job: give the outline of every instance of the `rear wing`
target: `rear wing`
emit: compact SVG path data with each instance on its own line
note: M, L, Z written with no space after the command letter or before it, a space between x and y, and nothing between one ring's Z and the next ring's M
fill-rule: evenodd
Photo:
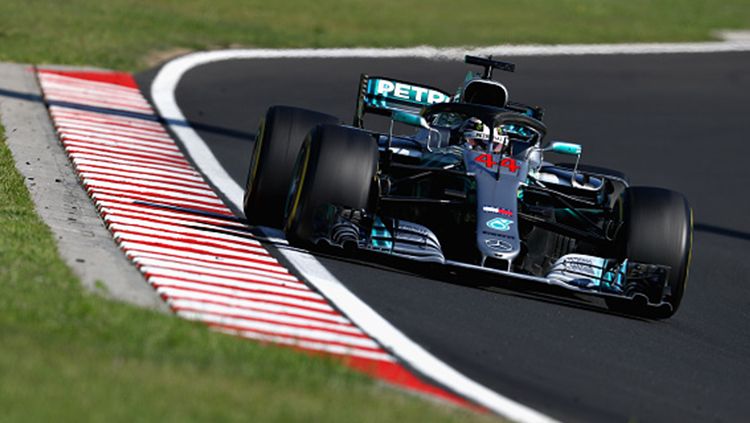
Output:
M363 116L368 113L390 116L394 110L409 113L419 113L423 107L438 103L450 102L452 98L449 94L437 88L394 79L361 74L357 102L353 125L357 127L363 127Z

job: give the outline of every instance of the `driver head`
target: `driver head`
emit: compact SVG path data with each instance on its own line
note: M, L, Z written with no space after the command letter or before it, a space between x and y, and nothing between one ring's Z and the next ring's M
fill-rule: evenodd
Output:
M473 117L466 120L462 125L461 130L462 136L465 141L472 149L486 151L490 132L489 127L483 123L480 119ZM492 153L498 153L508 144L508 137L504 135L501 127L495 127L492 139Z

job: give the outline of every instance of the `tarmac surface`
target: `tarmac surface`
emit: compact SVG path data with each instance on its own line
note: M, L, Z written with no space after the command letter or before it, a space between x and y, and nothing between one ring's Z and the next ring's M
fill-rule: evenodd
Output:
M518 64L515 75L496 71L495 78L507 84L512 100L545 107L550 140L567 140L583 144L583 163L618 169L630 175L632 185L658 185L685 193L695 212L695 231L693 259L687 291L679 313L667 321L646 321L609 313L600 301L561 297L548 292L514 288L524 283L495 285L484 279L454 281L436 280L395 268L327 257L319 259L348 288L416 342L464 374L502 394L563 421L746 421L750 412L750 272L750 179L746 165L750 150L750 53L506 58ZM358 79L361 72L420 82L454 91L470 67L461 63L414 59L269 59L224 61L200 66L186 73L175 94L184 114L235 180L244 186L257 125L267 106L278 104L296 105L330 113L350 123L354 110ZM156 70L137 75L145 93Z

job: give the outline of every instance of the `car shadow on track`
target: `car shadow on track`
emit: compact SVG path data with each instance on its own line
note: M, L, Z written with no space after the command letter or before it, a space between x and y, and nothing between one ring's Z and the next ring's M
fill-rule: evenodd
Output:
M49 106L57 106L77 110L98 113L162 123L168 128L172 126L191 127L198 131L208 132L238 139L248 142L254 142L256 137L256 133L189 120L165 119L155 116L149 113L141 113L109 107L93 106L69 101L51 100L45 100L42 96L4 89L0 89L0 97L5 97L32 102L44 103Z
M750 241L750 233L737 230L731 228L727 228L719 226L701 222L696 222L694 225L694 231L705 232L710 233L716 235L733 238L746 241Z

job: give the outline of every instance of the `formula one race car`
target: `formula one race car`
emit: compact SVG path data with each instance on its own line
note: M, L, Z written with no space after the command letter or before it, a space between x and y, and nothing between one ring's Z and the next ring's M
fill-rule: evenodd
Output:
M577 292L603 297L610 309L653 318L669 318L679 307L685 288L692 247L692 211L682 194L659 188L631 186L621 172L579 164L581 145L564 142L544 143L543 109L509 101L507 87L492 79L493 69L514 71L515 65L486 58L466 56L467 63L484 67L483 73L470 73L455 96L435 88L382 77L362 75L353 125L343 125L333 116L299 108L271 106L259 128L243 203L250 224L283 228L291 244L306 246L324 245L373 252L452 267L482 270L508 278L559 286ZM364 118L367 113L387 116L391 128L383 133L364 129ZM573 163L554 164L544 161L545 151L574 156ZM411 128L412 136L394 135L395 126Z

